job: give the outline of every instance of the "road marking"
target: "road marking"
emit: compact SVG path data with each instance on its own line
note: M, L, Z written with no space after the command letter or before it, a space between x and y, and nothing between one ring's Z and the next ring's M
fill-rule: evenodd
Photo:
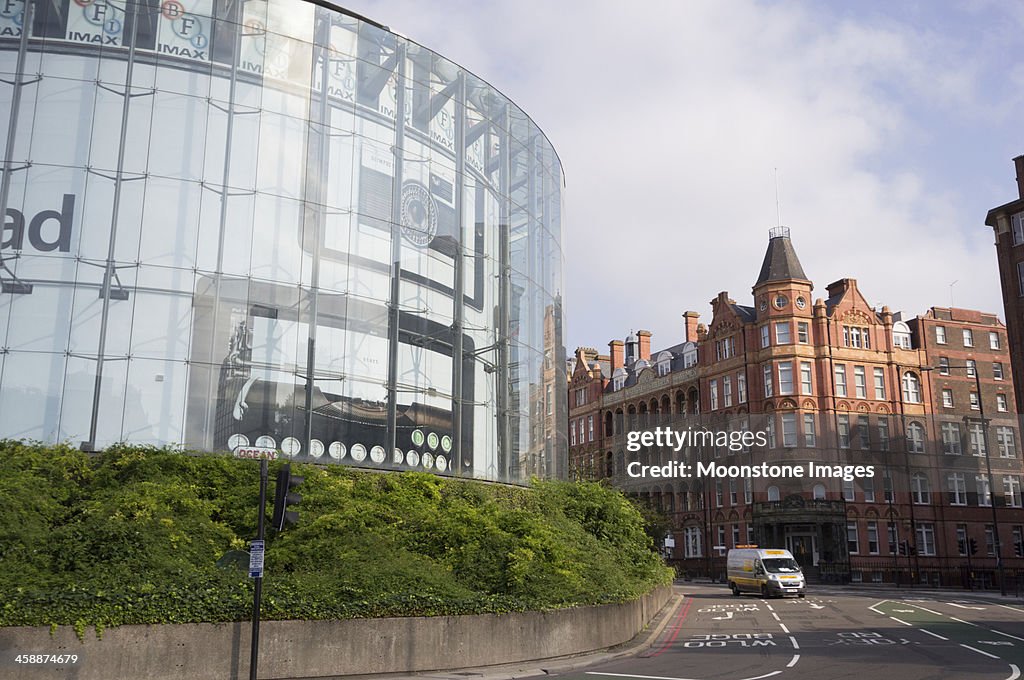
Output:
M971 610L983 610L986 608L982 607L967 606L949 602L948 601L948 605L964 609Z
M878 606L883 604L889 600L883 600L878 602L874 605L868 607L868 609L874 611L879 614L885 616L885 612L881 611L882 610L877 609Z
M777 622L782 622L777 613L773 612L772 612L772 616L774 617Z
M674 630L668 637L660 649L646 658L654 657L658 656L668 649L675 641L682 629L685 620L693 601L692 599L687 598L684 604L681 604L675 618L673 626Z
M795 654L792 659L787 665L787 668L791 668L797 664L800 658L800 654Z
M926 608L920 605L912 604L907 603L908 605L927 612L940 616L946 616L940 612Z
M1010 664L1011 674L1007 680L1016 680L1020 677L1021 673L1019 668L1014 664Z
M818 604L811 603L809 606L813 609L823 609L826 608L822 605L816 605Z
M785 633L788 634L791 632L789 630L784 623L780 622L780 626Z
M661 676L653 676L603 672L586 672L587 675L594 675L618 677L631 678L637 678L645 680L693 680L688 678L684 678Z
M1012 642L1005 641L983 640L979 640L978 643L983 644L995 646L1013 646Z
M922 632L930 635L944 641L948 641L948 638L942 636L925 629L918 629Z
M1016 640L1024 642L1024 638L1016 636L994 629L990 629L990 632L996 633Z
M800 649L800 648L795 638L796 637L790 636L790 640L792 644L794 649Z
M731 611L727 611L729 612L725 612L726 616L715 617L711 617L715 620L731 620L733 616L733 612Z
M902 620L895 617L890 616L889 618L897 622L907 626L912 626L913 624L907 622Z
M766 603L766 608L770 611L774 611L773 607L769 604Z
M1020 609L1008 605L1004 605L1000 604L998 606L1015 611L1024 613L1024 609Z
M748 678L740 679L743 680L761 680L765 678L771 677L783 673L779 670L778 670L762 675Z
M999 659L1001 658L995 655L962 643L961 642L960 646L975 652L994 659Z
M949 618L954 621L968 625L974 626L977 627L977 624L966 621L963 620L955 617L950 616Z

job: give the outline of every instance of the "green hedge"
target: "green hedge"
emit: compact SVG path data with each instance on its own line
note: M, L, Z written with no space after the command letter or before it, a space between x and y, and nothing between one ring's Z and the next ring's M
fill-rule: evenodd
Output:
M293 465L293 472L304 476L299 525L268 537L262 616L268 619L326 619L383 616L444 615L543 609L624 601L671 580L671 573L653 552L639 511L620 493L596 484L543 481L523 489L448 479L425 473L378 474L340 466ZM120 445L92 458L72 448L0 440L0 626L75 624L79 629L127 624L235 621L251 617L252 582L243 571L215 566L228 550L244 550L255 533L259 464L253 461ZM271 497L277 463L271 463Z

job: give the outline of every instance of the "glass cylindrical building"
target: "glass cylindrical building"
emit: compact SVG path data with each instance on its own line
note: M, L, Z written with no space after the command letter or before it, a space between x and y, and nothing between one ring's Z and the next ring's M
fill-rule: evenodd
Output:
M562 325L562 167L552 145L528 116L488 83L429 49L340 8L297 0L8 0L0 8L0 138L4 145L0 211L4 216L0 260L0 437L71 443L92 451L122 441L221 451L241 446L272 446L291 458L393 469L416 469L509 482L565 474L566 385Z

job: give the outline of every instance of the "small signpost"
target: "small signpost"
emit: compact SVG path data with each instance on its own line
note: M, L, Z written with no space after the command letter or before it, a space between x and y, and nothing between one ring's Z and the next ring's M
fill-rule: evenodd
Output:
M250 545L249 578L263 578L265 542L264 540L251 540Z

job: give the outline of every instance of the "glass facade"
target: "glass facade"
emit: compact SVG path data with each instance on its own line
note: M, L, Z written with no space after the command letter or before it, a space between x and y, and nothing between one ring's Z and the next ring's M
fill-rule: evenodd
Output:
M0 13L0 120L5 126L0 211L5 217L0 254L0 436L102 448L120 440L212 451L268 444L297 459L395 469L410 469L512 482L565 475L567 405L562 323L562 169L551 144L528 116L491 86L443 57L364 19L299 0L147 0L140 2L9 0Z

